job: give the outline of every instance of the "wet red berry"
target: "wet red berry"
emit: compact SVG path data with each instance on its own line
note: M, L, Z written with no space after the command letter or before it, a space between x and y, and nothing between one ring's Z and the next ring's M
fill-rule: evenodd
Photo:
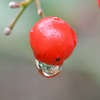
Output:
M66 22L61 19L57 17L47 17L45 18L44 18L38 21L33 27L29 33L29 39L31 47L33 51L35 57L38 61L51 65L63 65L63 61L69 57L72 53L76 45L77 41L76 35L74 31L72 29Z

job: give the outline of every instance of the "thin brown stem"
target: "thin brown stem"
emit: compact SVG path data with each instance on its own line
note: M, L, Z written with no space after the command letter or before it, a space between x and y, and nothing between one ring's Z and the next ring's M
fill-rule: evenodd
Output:
M25 0L25 1L18 3L12 2L10 5L10 7L14 8L19 7L21 7L19 11L9 24L5 29L4 31L6 35L9 35L15 24L19 18L22 14L25 9L33 0ZM17 5L19 6L16 6Z
M9 24L8 27L12 29L19 18L25 9L27 7L22 7L14 18Z
M32 1L34 1L36 5L38 14L39 14L41 18L44 18L45 16L40 5L40 4L39 0L25 0L23 1L18 3L14 2L12 2L8 5L12 8L21 7L21 8L17 14L14 18L5 29L4 31L6 35L8 35L12 32L11 31L13 28L15 24L25 9Z
M41 16L39 17L44 18L45 16L43 11L40 5L40 4L39 0L34 0L35 3L38 11L36 12Z

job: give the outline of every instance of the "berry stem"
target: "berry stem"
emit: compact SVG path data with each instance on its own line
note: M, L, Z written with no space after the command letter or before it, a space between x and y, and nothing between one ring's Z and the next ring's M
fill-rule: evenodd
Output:
M17 14L8 25L5 29L4 31L5 35L9 35L14 26L17 21L25 9L27 7L23 6L19 11ZM11 30L10 31L10 32L7 32L6 28L7 29Z
M33 0L26 0L17 4L19 4L20 5L15 7L21 7L21 8L14 18L12 20L5 29L4 31L6 35L9 35L15 24L21 15L24 11L25 9ZM7 29L11 30L8 32Z
M38 0L34 0L35 3L37 8L37 12L40 16L41 18L45 18L44 12L43 11L40 5L40 1Z
M32 1L35 1L33 0L26 0L22 2L20 2L20 6L25 6L25 7L29 5Z
M22 7L14 18L9 24L8 26L11 30L12 29L19 18L25 9L27 7Z
M21 8L17 14L9 24L5 29L4 31L5 35L9 35L11 32L11 31L13 28L15 24L25 9L32 1L34 1L36 5L38 11L38 15L39 14L41 18L44 18L45 16L40 5L40 4L39 0L26 0L18 3L14 2L10 2L9 6L12 8L21 7Z

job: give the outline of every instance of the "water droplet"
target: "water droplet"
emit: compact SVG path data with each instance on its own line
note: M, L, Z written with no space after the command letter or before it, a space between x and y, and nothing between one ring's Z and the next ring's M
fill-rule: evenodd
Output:
M53 77L60 73L62 69L62 66L56 65L58 66L50 65L46 64L41 62L36 59L35 60L36 66L38 70L43 76L48 77Z

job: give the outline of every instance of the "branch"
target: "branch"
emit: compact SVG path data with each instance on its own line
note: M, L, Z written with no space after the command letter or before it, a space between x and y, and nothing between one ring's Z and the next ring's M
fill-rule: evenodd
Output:
M25 0L25 1L17 3L12 1L12 2L9 3L9 6L12 8L22 7L21 8L17 14L14 18L5 29L4 31L5 35L9 35L11 32L11 31L13 28L15 24L25 9L32 1L34 1L36 5L38 14L39 14L41 18L44 18L45 16L40 5L40 4L39 0Z
M37 8L37 12L40 16L42 18L46 17L45 16L41 7L40 4L39 0L34 0L35 3Z
M13 2L13 1L9 3L9 6L12 8L21 7L21 8L17 14L14 18L5 29L4 31L5 35L9 35L11 32L11 31L13 28L15 24L25 9L33 0L26 0L24 1L19 3Z

